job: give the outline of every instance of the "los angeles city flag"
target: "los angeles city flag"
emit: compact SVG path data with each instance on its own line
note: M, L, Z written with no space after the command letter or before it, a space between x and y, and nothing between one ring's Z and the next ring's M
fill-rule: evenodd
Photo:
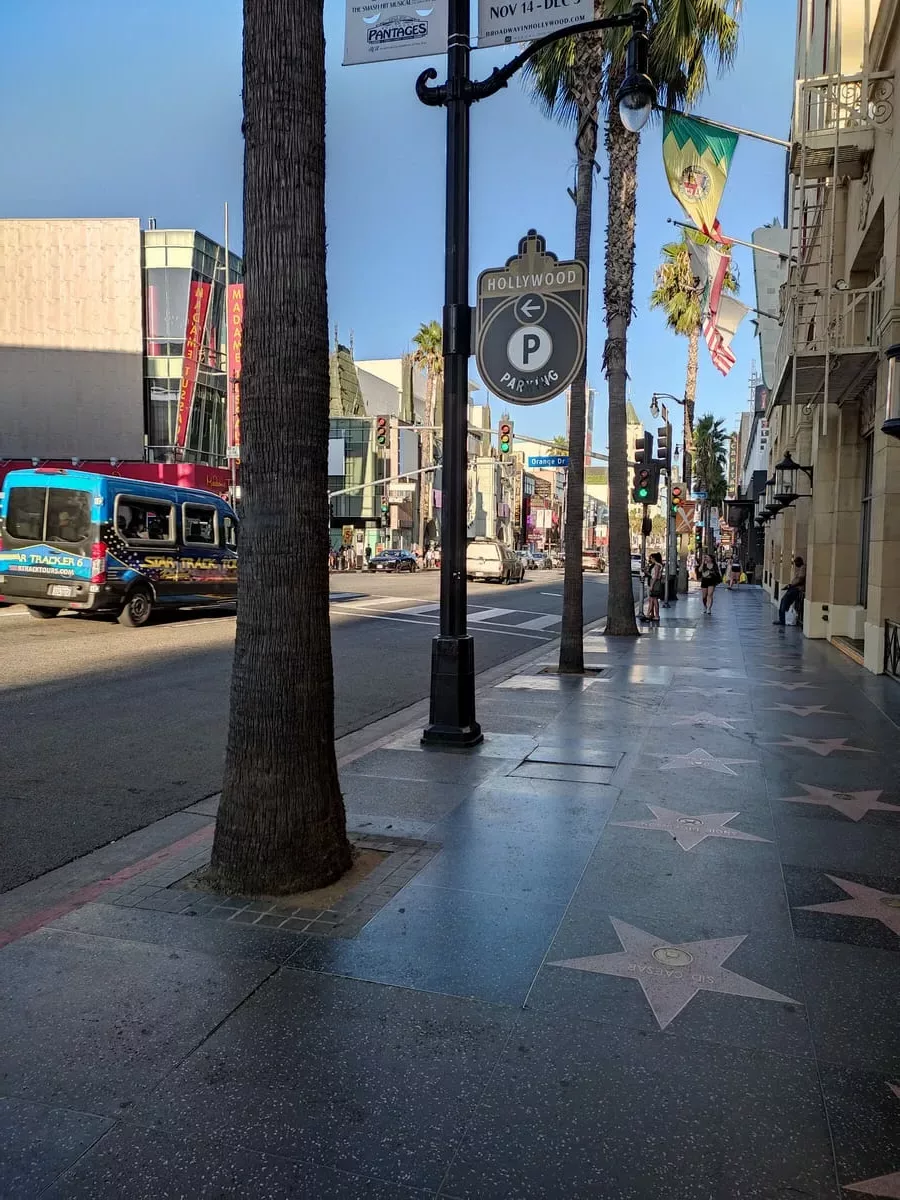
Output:
M736 133L676 113L665 113L663 124L663 160L670 189L688 217L705 235L716 240L721 240L716 216L723 193L730 165L738 139Z

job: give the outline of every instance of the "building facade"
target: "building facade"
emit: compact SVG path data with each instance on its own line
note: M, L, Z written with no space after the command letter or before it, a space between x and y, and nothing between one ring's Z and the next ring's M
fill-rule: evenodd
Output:
M900 342L900 138L894 106L894 89L900 51L900 3L896 0L801 0L788 195L791 266L782 293L782 322L767 412L770 436L768 496L758 506L757 521L765 530L764 581L774 601L788 582L795 556L805 558L807 577L803 622L806 637L829 639L875 673L884 671L900 619L900 444L881 430L886 408L886 349ZM776 469L787 455L806 470L786 475Z

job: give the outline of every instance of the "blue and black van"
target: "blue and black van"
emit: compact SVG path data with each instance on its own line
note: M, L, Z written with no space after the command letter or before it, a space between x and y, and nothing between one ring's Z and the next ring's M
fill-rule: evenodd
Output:
M115 614L123 625L136 628L147 624L155 607L204 605L235 601L237 589L237 519L231 507L216 495L200 490L65 469L39 468L9 472L0 491L0 599L25 605L35 617L50 618L65 610Z

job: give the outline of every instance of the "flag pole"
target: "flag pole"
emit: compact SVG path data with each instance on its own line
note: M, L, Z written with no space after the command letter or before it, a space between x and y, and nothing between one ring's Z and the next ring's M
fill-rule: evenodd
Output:
M679 110L672 108L663 108L662 111L667 114L679 116L715 128L722 129L746 137L752 138L790 150L792 146L792 142L719 121L715 121Z
M783 260L789 260L788 254L766 247L739 239L726 235L722 235L722 242L725 243L739 245L760 252L776 256ZM698 233L702 232L694 225L671 218L667 218L667 222L674 225L692 232Z

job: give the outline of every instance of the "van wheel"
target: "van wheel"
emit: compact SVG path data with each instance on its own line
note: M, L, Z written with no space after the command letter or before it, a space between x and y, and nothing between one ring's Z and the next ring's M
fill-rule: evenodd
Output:
M139 587L132 591L128 597L118 617L119 624L129 628L139 628L144 626L149 622L152 612L152 596L146 588Z
M57 608L52 608L33 606L27 606L27 609L31 616L40 619L47 619L55 617L59 614L61 610Z

